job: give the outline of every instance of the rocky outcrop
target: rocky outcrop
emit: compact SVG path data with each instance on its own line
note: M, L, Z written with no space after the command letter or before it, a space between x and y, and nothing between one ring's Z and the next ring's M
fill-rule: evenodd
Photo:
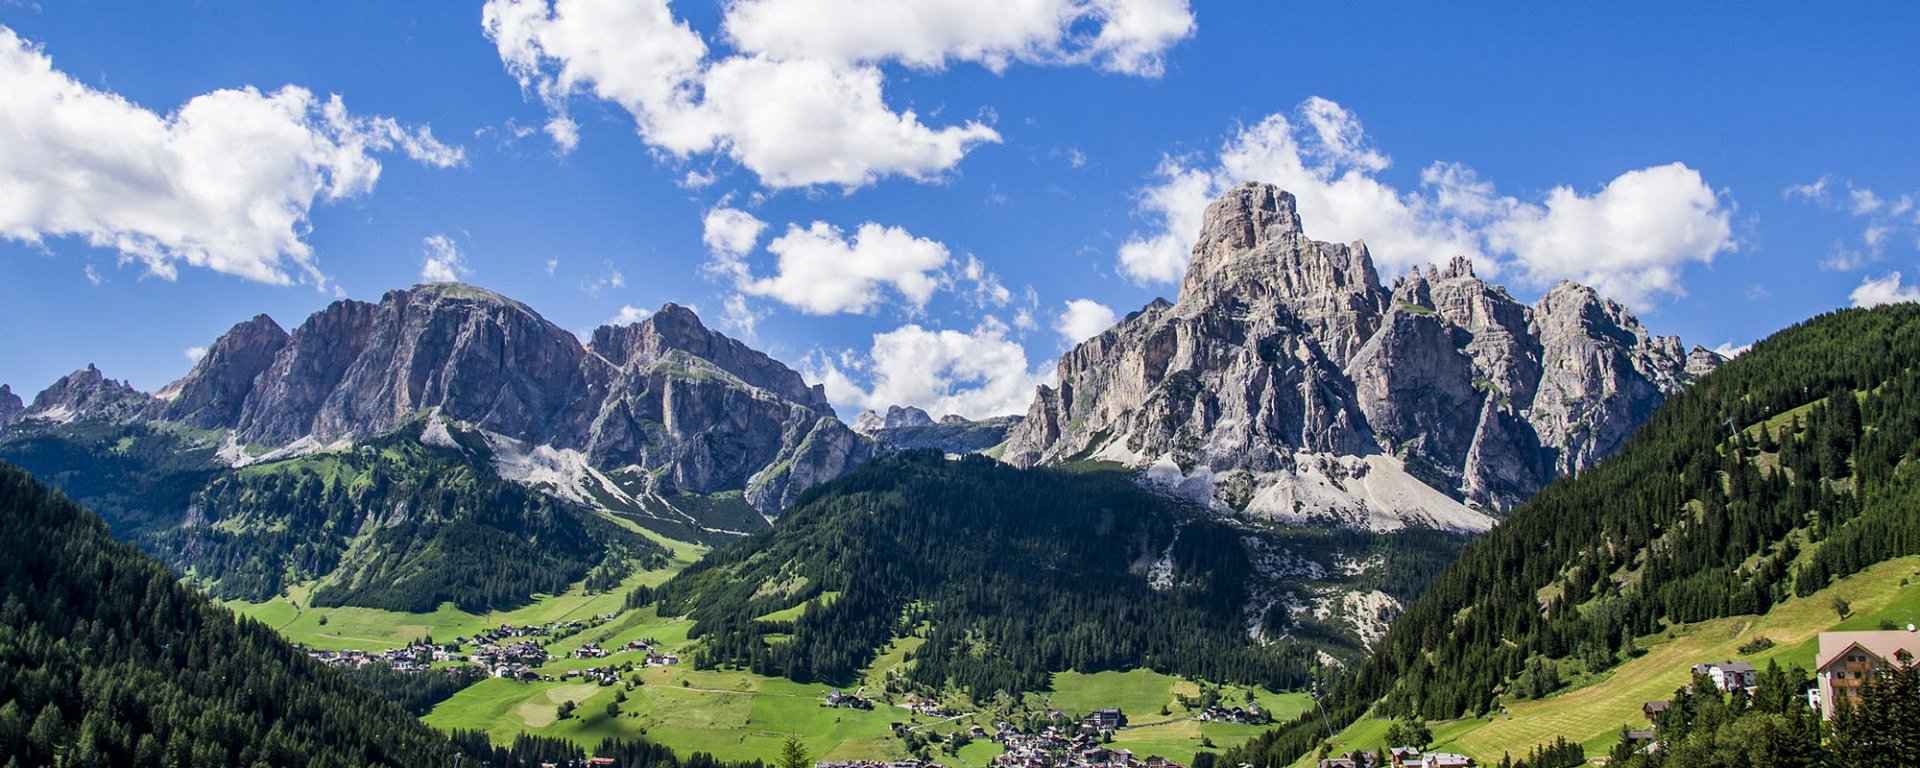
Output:
M19 421L40 421L61 424L87 420L123 421L138 417L153 401L151 397L136 390L126 382L107 379L94 365L90 364L85 368L64 376L35 397L34 401L21 415Z
M185 422L202 428L218 428L235 424L258 376L273 364L276 356L288 341L288 334L271 318L263 314L235 326L215 341L185 377L169 385L155 395L160 402L155 410L158 418Z
M420 420L456 422L496 437L494 444L502 462L535 462L552 471L519 473L549 484L594 484L598 490L562 489L569 498L597 498L605 490L606 472L625 471L644 479L645 493L746 491L758 510L770 515L814 485L840 475L875 455L876 445L838 422L822 390L773 359L702 325L693 312L670 303L641 323L596 329L590 347L519 302L470 285L439 283L386 293L378 304L343 300L329 305L288 334L264 315L236 326L213 344L188 375L150 399L87 368L42 393L26 416L49 419L154 418L230 430L226 456L237 463L265 450L275 457L334 443L382 436Z
M1246 183L1210 204L1177 302L1157 301L1068 352L1059 362L1059 387L1042 387L1003 450L1002 459L1023 466L1099 458L1146 469L1145 477L1219 506L1264 517L1386 530L1408 524L1477 530L1557 476L1577 471L1607 456L1670 394L1718 365L1718 356L1701 349L1687 352L1674 337L1652 337L1627 310L1581 286L1563 283L1531 308L1479 278L1466 258L1406 275L1383 288L1364 243L1334 244L1307 239L1292 196L1269 185Z
M853 430L861 434L871 436L882 430L925 427L933 426L936 422L925 410L912 406L895 406L889 406L884 415L871 410L864 411L857 417L852 426Z
M24 403L19 396L12 391L9 385L0 384L0 430L4 430L19 420L26 410Z
M603 326L594 332L590 349L618 367L661 360L675 350L709 362L744 383L825 414L834 414L821 385L808 386L798 373L768 356L724 335L706 328L692 311L673 303L668 303L640 323L623 326Z
M986 451L1004 442L1008 433L1023 420L1018 416L1005 416L974 420L950 414L935 422L919 408L892 406L884 417L872 411L864 412L854 425L855 430L894 450L937 450L947 454L966 454Z

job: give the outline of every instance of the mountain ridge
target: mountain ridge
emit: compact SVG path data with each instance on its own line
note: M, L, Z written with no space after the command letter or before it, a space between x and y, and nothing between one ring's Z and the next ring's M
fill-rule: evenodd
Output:
M1705 349L1686 351L1676 337L1653 337L1624 307L1574 283L1559 284L1531 308L1476 276L1464 257L1381 284L1365 243L1323 243L1306 237L1293 196L1268 184L1246 183L1227 192L1208 207L1177 302L1157 300L1061 356L1058 386L1040 387L1022 423L1012 429L1000 457L1019 467L1104 458L1141 470L1161 485L1219 509L1290 522L1323 522L1383 531L1412 523L1477 531L1554 478L1580 470L1612 452L1658 403L1721 361ZM1397 508L1374 501L1377 487L1402 489ZM1402 478L1412 478L1436 491L1428 497Z

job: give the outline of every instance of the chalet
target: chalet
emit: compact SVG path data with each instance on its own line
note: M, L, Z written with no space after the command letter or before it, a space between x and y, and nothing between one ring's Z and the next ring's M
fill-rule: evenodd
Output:
M1693 667L1693 675L1709 677L1719 689L1726 692L1749 690L1757 684L1757 672L1751 664L1743 661L1728 660L1724 662L1714 662L1698 664Z
M1660 716L1670 708L1670 702L1665 700L1658 700L1656 701L1649 701L1644 704L1642 709L1643 713L1649 722L1657 723Z
M1816 663L1817 701L1810 702L1821 706L1825 717L1830 719L1841 701L1853 702L1859 695L1859 690L1865 682L1901 664L1910 663L1920 654L1920 635L1910 623L1905 630L1838 632L1824 632L1819 635Z
M1409 768L1421 765L1421 750L1416 748L1404 747L1392 747L1388 748L1389 763L1396 768Z
M1462 755L1450 753L1429 753L1424 755L1418 765L1422 768L1472 768L1475 764L1472 758Z
M586 760L586 765L590 768L611 768L617 764L613 758L601 757L593 757Z
M587 643L576 649L571 654L573 658L605 658L609 652L593 643Z
M1342 758L1329 758L1318 761L1317 768L1367 768L1353 759L1344 757Z

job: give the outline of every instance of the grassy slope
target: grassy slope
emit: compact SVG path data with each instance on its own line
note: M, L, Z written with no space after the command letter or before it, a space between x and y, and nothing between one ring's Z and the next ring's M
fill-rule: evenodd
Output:
M441 641L473 634L480 629L505 624L538 624L620 611L627 592L639 585L657 586L701 556L707 550L699 545L655 537L672 551L672 563L667 569L634 572L619 588L590 596L579 583L561 595L546 596L518 609L480 614L462 612L449 603L430 613L407 613L357 607L311 609L306 598L312 584L290 589L288 595L257 603L234 601L226 603L229 608L267 624L289 640L320 648L354 648L370 650L400 647L428 634ZM319 624L324 615L327 624Z
M1674 690L1689 683L1692 664L1734 658L1747 660L1764 669L1770 660L1787 669L1796 664L1812 669L1818 634L1822 631L1876 629L1883 619L1897 624L1920 623L1920 557L1906 557L1884 562L1809 596L1787 600L1765 615L1728 617L1679 627L1635 641L1645 652L1592 683L1537 701L1508 702L1505 715L1433 725L1437 749L1459 752L1489 763L1506 753L1517 754L1562 735L1584 744L1590 756L1602 754L1614 744L1621 726L1647 727L1640 708L1646 701L1670 698ZM1382 746L1387 722L1365 717L1335 737L1336 751ZM1761 635L1778 643L1766 652L1742 656L1737 648ZM1835 596L1850 602L1853 614L1843 621L1831 609ZM1313 765L1310 757L1295 765Z

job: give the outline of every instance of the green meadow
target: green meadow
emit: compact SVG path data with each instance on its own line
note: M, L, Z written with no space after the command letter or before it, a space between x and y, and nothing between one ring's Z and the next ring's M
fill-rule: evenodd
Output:
M1561 735L1582 744L1590 756L1603 755L1617 740L1621 727L1647 728L1641 709L1646 701L1666 699L1690 681L1693 664L1741 658L1764 670L1770 661L1789 669L1796 664L1812 672L1818 634L1824 631L1877 629L1883 621L1902 626L1920 622L1920 556L1886 561L1806 597L1783 601L1766 614L1731 617L1678 626L1635 640L1644 652L1586 684L1536 701L1508 701L1504 712L1491 717L1430 724L1435 737L1434 749L1463 753L1485 763L1499 760L1503 754L1520 755ZM1383 747L1387 721L1365 717L1332 738L1336 752ZM1757 654L1740 654L1738 648L1763 635L1776 645ZM1852 613L1842 620L1833 609L1835 597L1849 602ZM1295 765L1313 765L1313 759L1304 759Z

